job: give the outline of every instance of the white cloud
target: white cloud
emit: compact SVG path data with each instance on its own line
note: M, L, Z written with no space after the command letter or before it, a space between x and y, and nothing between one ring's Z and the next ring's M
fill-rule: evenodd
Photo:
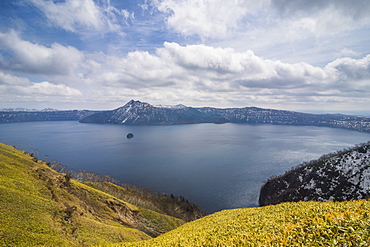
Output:
M167 14L167 26L184 35L197 35L201 37L214 37L218 38L223 37L228 34L230 30L237 29L240 23L247 14L252 15L263 6L266 1L236 0L223 1L221 0L181 0L177 1L173 0L153 0L152 4L160 11Z
M25 98L33 97L35 98L41 98L47 96L61 96L68 97L81 96L82 94L78 89L72 88L67 86L63 84L53 84L49 82L45 81L37 83L32 82L28 79L24 77L20 77L4 73L0 71L0 93L2 100L7 99L12 100L19 97L19 95ZM59 100L63 100L63 98L59 98Z
M368 87L370 87L370 54L361 59L354 59L346 57L344 58L339 58L332 62L327 65L325 69L335 74L336 81L345 83L351 86L355 90L363 90ZM365 88L360 88L357 86L365 86ZM355 86L357 82L359 85Z
M99 10L92 0L81 0L77 1L73 0L68 0L64 2L54 3L53 1L37 0L30 1L41 10L51 22L61 27L66 30L74 32L76 26L98 29L99 31L103 26L101 20L101 15Z
M14 30L7 33L0 33L0 50L5 50L9 53L7 57L2 57L0 60L0 68L5 70L16 71L22 73L40 75L68 75L72 74L82 61L83 57L83 53L71 46L63 46L57 43L55 43L48 47L22 40Z
M51 23L68 31L74 32L81 31L85 31L85 29L94 30L101 32L116 32L121 33L122 25L126 20L134 18L134 14L126 10L119 10L110 4L110 0L106 0L101 3L101 5L97 5L93 0L68 0L61 2L54 3L53 1L41 0L31 0L32 3L42 11Z
M10 74L7 74L1 71L0 72L0 85L8 85L25 86L29 86L30 84L30 80L24 77L20 77L14 76Z
M322 68L305 63L288 63L277 60L265 59L256 55L250 50L240 52L230 48L215 47L204 45L182 45L166 42L153 53L141 51L129 52L126 57L109 56L102 53L92 54L83 54L75 48L62 46L58 44L47 47L21 40L15 32L0 33L0 48L9 50L12 57L0 58L0 92L6 99L11 95L18 95L25 98L32 97L39 99L52 96L56 99L78 98L85 102L119 102L134 98L156 103L183 103L191 105L205 105L222 106L226 102L243 102L259 106L279 104L289 102L296 105L307 106L307 102L335 102L335 104L344 104L348 99L367 102L370 95L363 87L369 88L370 79L370 54L360 59L347 58L339 58ZM43 82L35 83L26 78L10 75L18 72L35 75L42 75L46 78Z
M76 89L68 87L68 86L62 84L58 84L56 85L46 81L38 83L34 83L30 86L28 88L24 88L23 91L24 93L35 94L47 95L64 96L80 96L82 95L80 91Z
M341 50L340 51L340 52L336 54L339 57L356 57L360 55L359 53L351 49L345 48Z
M295 1L281 0L272 1L268 0L258 1L209 1L183 0L179 1L171 0L152 0L152 5L165 15L165 21L169 30L174 31L185 36L193 36L198 37L204 42L211 46L232 47L240 52L249 49L262 56L293 63L302 61L322 66L332 60L344 47L358 51L367 49L370 26L370 5L367 0L359 0L349 1L343 0L311 1L299 0Z
M312 97L319 98L332 97L334 87L335 93L347 97L356 97L361 96L358 91L359 88L370 81L369 68L370 55L360 59L343 58L334 61L323 68L313 66L307 63L285 63L278 60L264 59L255 55L252 51L238 52L230 48L213 47L202 45L192 45L182 46L176 43L165 43L162 48L157 49L155 54L137 51L129 53L126 58L105 57L106 61L101 63L110 65L108 67L94 66L99 68L95 75L90 75L93 81L98 81L100 85L117 90L121 88L136 91L141 95L146 92L151 95L155 92L160 92L164 95L168 95L167 99L175 99L181 97L197 98L198 101L214 98L215 94L233 97L250 97L261 100L275 99L277 101L288 100L299 101L303 95L306 99Z
M350 1L342 0L312 1L298 0L294 1L284 0L280 0L276 1L271 1L271 9L275 12L277 21L292 22L292 26L296 25L296 29L301 28L320 36L323 35L332 35L336 33L360 28L364 26L369 26L369 22L370 18L368 14L370 10L370 6L367 0L358 0Z

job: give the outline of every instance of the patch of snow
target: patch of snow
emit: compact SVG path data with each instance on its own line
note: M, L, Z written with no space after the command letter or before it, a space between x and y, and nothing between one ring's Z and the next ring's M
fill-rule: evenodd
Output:
M316 187L316 183L312 178L309 183L304 186L304 189L306 189L310 190L315 188Z
M181 109L186 108L188 107L182 104L172 105L164 105L158 104L160 105L155 105L155 107L162 108L178 109Z
M129 105L129 106L126 110L125 112L127 112L131 110L132 106L133 105Z

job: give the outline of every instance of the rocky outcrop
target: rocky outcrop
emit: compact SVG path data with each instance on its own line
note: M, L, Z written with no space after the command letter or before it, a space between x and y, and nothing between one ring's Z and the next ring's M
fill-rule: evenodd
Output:
M303 164L281 176L271 178L263 185L260 192L259 203L262 206L272 204L277 204L282 202L297 201L307 201L311 200L322 201L332 200L339 201L355 199L365 199L370 197L370 142L348 150L340 151L335 154L325 155L318 160Z

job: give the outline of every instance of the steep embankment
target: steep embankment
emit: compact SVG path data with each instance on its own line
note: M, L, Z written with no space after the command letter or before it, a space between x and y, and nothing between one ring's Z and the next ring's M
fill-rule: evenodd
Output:
M370 219L369 215L370 201L360 200L358 201L334 202L310 202L288 203L257 208L250 208L227 210L216 213L186 224L154 239L134 243L114 244L107 246L133 246L137 247L146 246L164 246L168 247L177 246L279 246L368 246L370 237Z
M68 174L74 179L85 183L85 184L114 196L137 207L149 209L163 214L172 216L176 218L182 219L187 222L200 218L208 214L203 212L199 207L181 196L168 195L163 193L156 192L150 189L137 187L131 184L124 183L107 174L103 176L93 172L85 171L77 171L69 168L57 162L54 162L48 165L57 171Z
M134 206L115 197L74 180L65 174L59 173L48 167L44 162L40 161L25 153L7 145L0 144L0 246L33 246L37 245L56 246L84 246L125 241L136 241L150 238L175 228L184 223L182 220L146 209Z
M354 199L362 199L370 197L370 142L348 150L340 151L336 153L322 156L319 160L315 160L308 163L303 164L281 176L271 178L261 187L259 202L261 206L283 202L292 201L301 201L316 200L320 201L335 200L340 201Z

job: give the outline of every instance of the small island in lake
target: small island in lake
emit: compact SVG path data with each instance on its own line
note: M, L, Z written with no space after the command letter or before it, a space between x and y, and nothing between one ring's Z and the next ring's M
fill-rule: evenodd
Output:
M128 133L127 136L128 139L130 139L134 137L135 136L131 133Z

